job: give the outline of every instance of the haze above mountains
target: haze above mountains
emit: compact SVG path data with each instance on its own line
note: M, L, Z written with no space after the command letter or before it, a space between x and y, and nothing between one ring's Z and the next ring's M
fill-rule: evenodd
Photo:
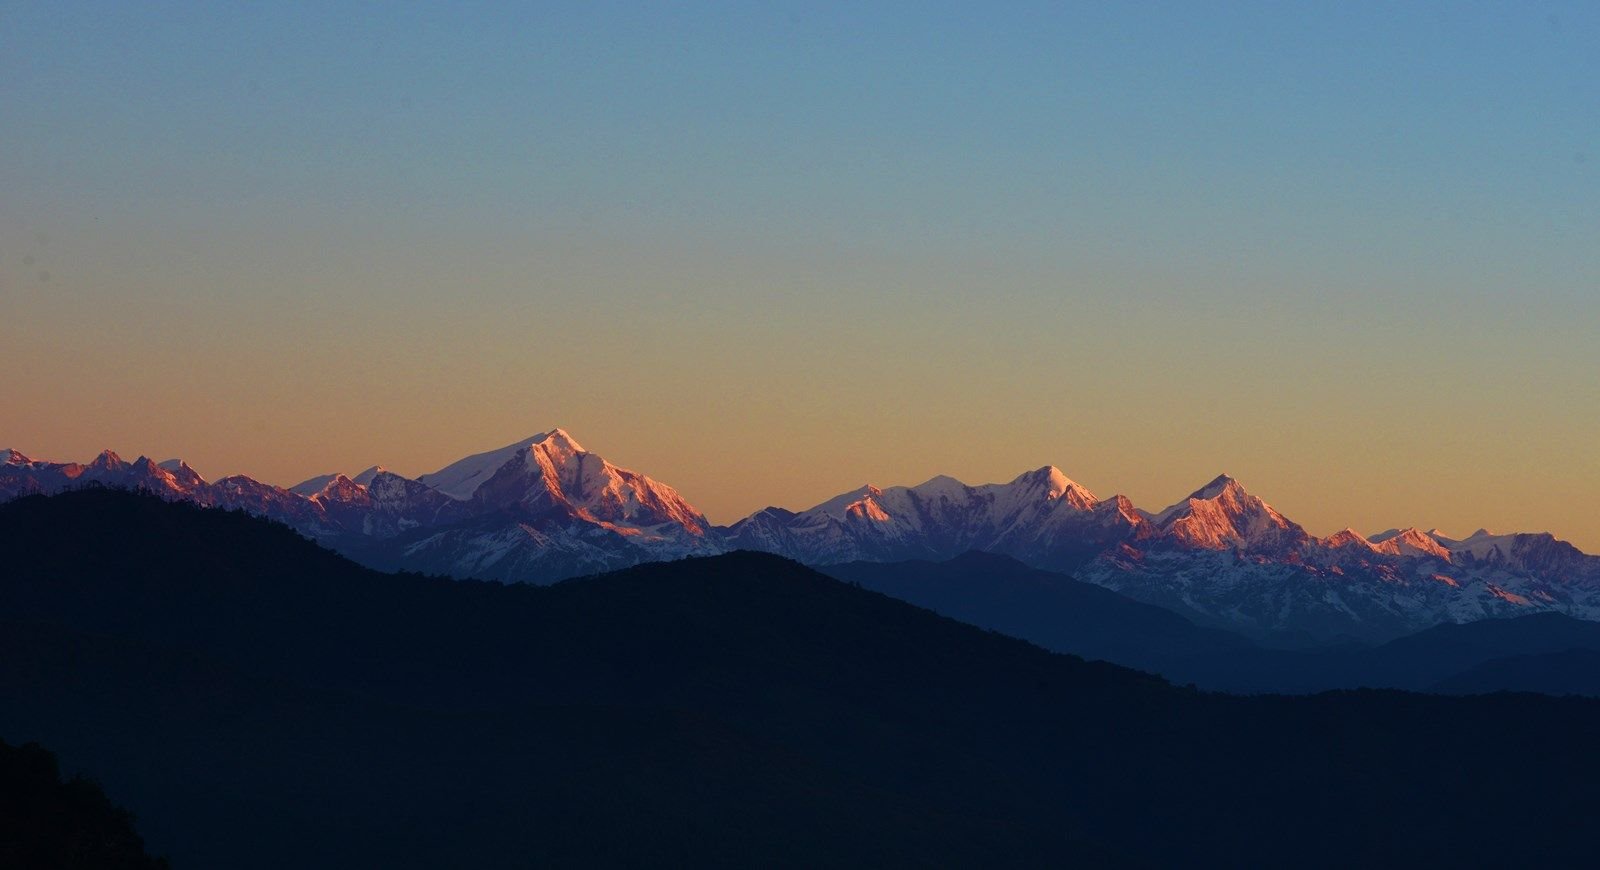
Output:
M1378 642L1441 623L1552 610L1585 619L1600 619L1600 561L1547 533L1493 534L1483 530L1459 539L1413 527L1364 536L1350 529L1325 537L1314 536L1225 474L1159 511L1140 508L1124 496L1099 497L1051 465L1023 473L1007 483L972 486L944 475L915 486L861 487L799 512L771 506L726 527L714 526L672 487L606 461L557 428L410 479L374 466L354 476L328 473L285 489L238 475L208 482L181 460L127 462L107 450L88 464L36 461L16 451L0 452L0 499L96 484L147 489L166 497L269 516L368 566L537 584L652 561L746 549L774 552L811 565L946 559L974 550L1007 555L1033 567L1062 572L1185 615L1197 623L1287 645L1345 640Z

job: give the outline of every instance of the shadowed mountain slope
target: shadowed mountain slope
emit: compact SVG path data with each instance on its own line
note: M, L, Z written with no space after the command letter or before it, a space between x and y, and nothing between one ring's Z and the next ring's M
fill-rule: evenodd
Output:
M1600 698L1600 649L1571 648L1563 651L1510 656L1485 661L1439 682L1433 687L1435 691L1454 694L1479 694L1502 691L1508 686L1514 686L1521 690L1553 695L1581 695Z
M1192 657L1248 648L1248 641L1220 630L1200 628L1172 611L1130 599L1102 587L1076 581L1064 575L1032 568L1014 559L992 553L972 552L941 562L915 560L895 563L853 562L819 568L825 574L971 624L1030 641L1048 649L1164 673Z
M748 553L654 564L546 588L448 581L367 571L263 520L114 492L83 492L0 505L5 571L0 576L0 735L51 741L67 764L92 769L139 815L151 843L181 866L506 866L602 864L1143 865L1574 862L1589 856L1585 824L1596 805L1600 760L1582 749L1600 737L1600 702L1527 696L1448 698L1368 692L1246 700L1191 692L1124 668L1056 655L836 581L782 558Z
M1559 694L1600 694L1586 689L1600 677L1580 651L1600 651L1600 624L1551 613L1437 626L1373 648L1352 647L1310 651L1267 649L1227 632L1197 626L1173 612L995 554L974 552L942 562L912 561L893 563L859 562L823 567L823 573L975 625L1024 639L1051 650L1144 669L1180 682L1237 692L1274 691L1300 693L1353 688L1391 688L1427 691L1439 686L1452 692L1526 691ZM1454 677L1470 669L1472 676Z

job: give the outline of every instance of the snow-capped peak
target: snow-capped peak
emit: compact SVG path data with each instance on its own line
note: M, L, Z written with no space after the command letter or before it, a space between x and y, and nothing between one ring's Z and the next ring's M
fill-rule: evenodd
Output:
M1151 518L1166 538L1184 545L1212 549L1239 547L1255 551L1272 551L1297 548L1311 540L1302 528L1284 517L1261 499L1249 494L1239 482L1226 475L1222 475L1184 499Z
M1094 494L1053 466L1045 466L1017 476L1008 482L973 486L947 475L939 475L913 487L897 486L885 489L869 484L841 494L802 512L800 516L842 519L852 515L893 516L915 525L921 524L920 514L926 510L973 510L981 502L988 522L1007 516L1014 520L1019 509L1035 510L1034 505L1045 506L1058 500L1080 511L1087 511L1099 502Z
M375 464L352 478L340 473L333 473L321 475L308 479L288 488L290 492L309 498L320 494L330 485L341 479L356 486L365 487L369 486L376 475L387 470L381 466Z
M1176 517L1190 513L1196 502L1214 502L1228 495L1234 496L1231 501L1237 502L1252 498L1237 480L1224 473L1180 501L1153 515L1150 520L1159 526L1164 526Z
M130 463L123 462L114 455L96 460L96 464L88 469L95 474L94 479L121 486L132 486L161 493L167 496L195 497L206 484L196 472L180 461L174 459L160 464L142 454Z
M1244 488L1236 479L1226 474L1222 474L1206 485L1189 496L1190 499L1205 500L1212 500L1230 491L1235 491L1239 493L1244 493Z
M964 497L969 488L965 483L953 477L946 475L938 475L922 483L909 488L924 498L934 498L941 497L951 498Z
M172 476L175 481L187 487L203 486L206 482L203 476L181 459L169 459L159 464L159 467Z
M1326 546L1334 548L1355 547L1362 549L1373 550L1375 548L1372 542L1352 529L1348 527L1323 539L1322 543Z
M1413 527L1402 530L1386 537L1376 544L1376 549L1380 552L1398 556L1427 556L1450 561L1450 552L1431 536Z
M370 498L364 485L357 483L342 473L331 475L321 490L312 496L311 499L325 506L337 503L349 502L370 503Z
M711 528L702 515L670 487L635 472L614 465L584 449L563 430L555 429L502 450L471 457L420 481L446 495L496 509L511 509L541 516L551 511L597 524L626 535L636 535L649 528L651 535L678 534L664 529L672 527L697 538L703 538Z
M1445 548L1451 550L1458 546L1461 542L1445 533L1440 529L1434 528L1427 531L1427 536L1431 538Z
M1043 467L1020 475L1011 481L1011 487L1041 487L1045 496L1049 500L1065 498L1078 508L1086 510L1098 503L1098 499L1086 488L1071 479L1058 468L1052 465Z
M516 455L543 441L558 432L565 433L560 429L530 437L498 449L468 456L434 472L419 476L419 481L456 500L465 501L470 499L475 491Z
M1117 518L1132 527L1147 522L1147 518L1137 509L1129 498L1125 495L1117 494L1096 503L1093 509L1096 515L1104 519Z
M875 522L888 522L892 519L874 499L867 497L851 504L846 509L846 516L850 518L869 520Z
M551 469L563 469L587 456L593 456L563 430L558 428L542 434L530 446L526 454L541 465ZM604 460L596 456L595 461L604 464Z
M419 481L454 499L462 501L470 500L475 492L509 461L530 449L538 449L560 464L565 458L588 453L565 429L555 428L498 449L468 456L439 470L419 477ZM362 475L358 475L357 482L361 482ZM375 474L378 469L369 470Z
M90 464L89 468L106 469L120 469L128 465L115 452L109 449L104 449Z
M321 492L331 482L342 475L336 473L316 476L303 481L287 488L289 492L305 497L311 497Z
M883 496L883 490L871 484L866 484L858 488L839 495L803 512L804 515L823 515L837 519L842 519L847 513L850 506L865 499L874 499Z
M567 431L559 427L548 431L537 437L534 443L545 444L549 449L559 450L569 453L587 453L584 447L573 439Z
M1455 544L1451 549L1453 552L1467 554L1477 559L1504 560L1512 557L1519 536L1514 534L1496 534L1484 529L1479 529L1471 535Z
M24 465L28 464L32 461L18 450L8 448L0 451L0 457L4 457L4 464L11 465Z

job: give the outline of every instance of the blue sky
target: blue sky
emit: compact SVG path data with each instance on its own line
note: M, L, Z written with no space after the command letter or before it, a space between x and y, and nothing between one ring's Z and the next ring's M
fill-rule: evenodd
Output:
M1125 490L1142 504L1174 500L1225 469L1311 527L1483 521L1550 526L1600 549L1600 526L1565 518L1600 487L1600 340L1600 8L1590 4L835 4L533 5L0 3L0 292L17 316L0 325L0 366L15 374L0 440L55 456L100 449L184 453L205 468L286 478L385 461L414 472L560 424L593 448L672 482L719 520L774 501L798 508L864 482L912 483L936 473L995 480L1050 461L1104 494ZM818 472L809 452L844 430L850 442Z

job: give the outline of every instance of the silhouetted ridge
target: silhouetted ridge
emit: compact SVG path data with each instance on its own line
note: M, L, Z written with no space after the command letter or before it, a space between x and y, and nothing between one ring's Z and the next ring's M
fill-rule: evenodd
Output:
M165 861L148 856L129 813L111 803L98 785L79 776L63 780L54 754L32 742L16 748L0 740L0 866L15 868L89 868L96 870L159 870L168 866Z
M1164 672L1201 654L1238 650L1250 646L1244 639L1217 630L1200 628L1174 612L1130 599L1104 588L1076 581L1066 576L1032 568L1012 558L984 551L971 551L941 562L918 560L894 563L856 562L824 567L824 573L972 624L1018 637L1052 650Z
M1049 652L820 575L794 562L748 553L647 565L548 588L384 575L358 567L256 519L100 490L0 505L7 571L0 573L0 734L49 742L72 767L92 770L138 815L149 843L184 867L624 865L879 866L1578 864L1592 856L1587 829L1600 759L1584 749L1600 729L1600 703L1533 696L1456 698L1369 692L1243 699L1186 691L1136 671Z
M1508 686L1515 686L1518 690L1553 695L1579 695L1600 697L1600 650L1589 648L1571 648L1559 651L1507 656L1484 661L1433 685L1435 691L1458 694L1478 694L1502 691Z

